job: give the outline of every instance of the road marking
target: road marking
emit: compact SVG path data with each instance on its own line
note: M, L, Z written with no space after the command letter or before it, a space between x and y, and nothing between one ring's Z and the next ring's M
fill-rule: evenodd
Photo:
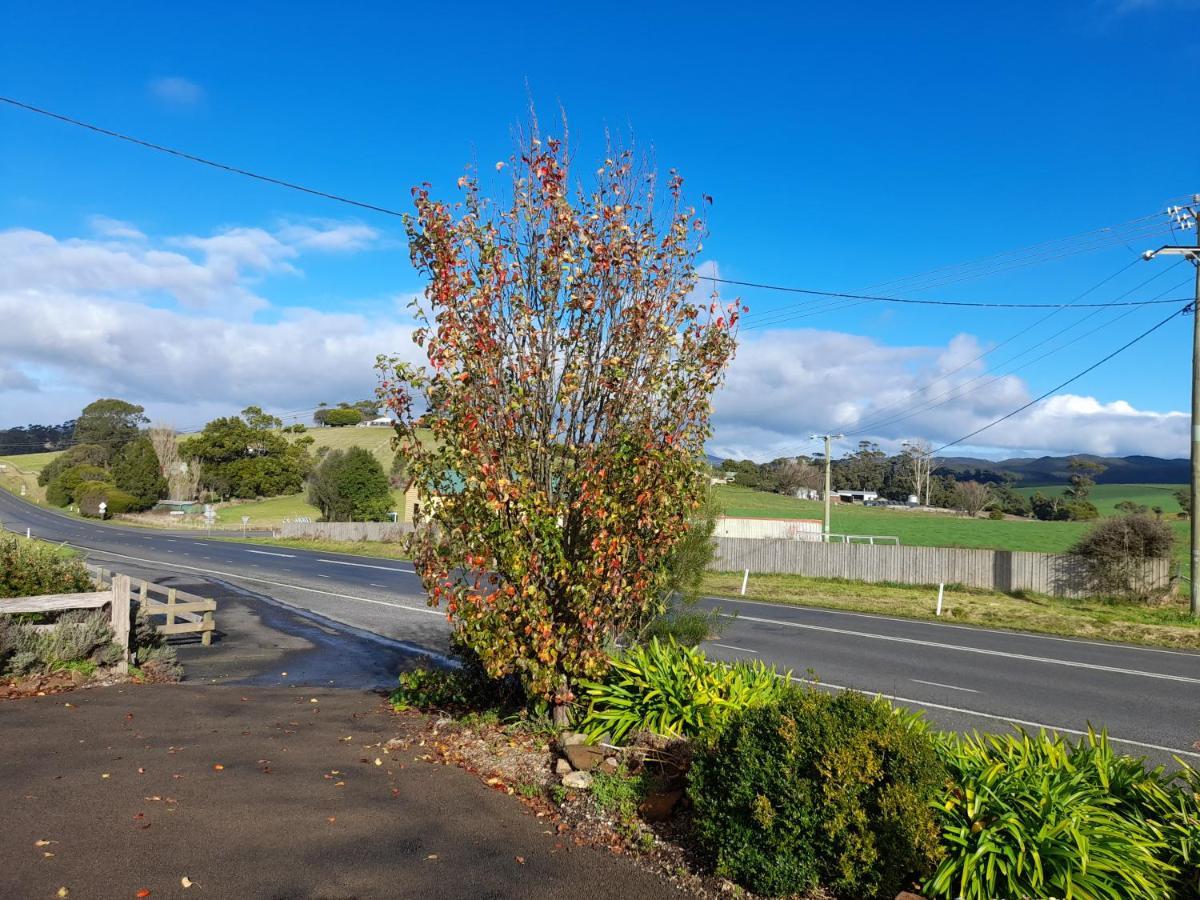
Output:
M326 575L328 574L317 573L317 577L331 578L330 577L332 576Z
M1060 659L1048 658L977 647L950 644L911 638L801 623L739 615L739 620L763 623L849 636L992 656L1038 663L1056 665L1195 684L1200 684L1200 678L1152 672Z
M351 595L276 581L243 574L226 572L176 563L172 563L172 567L228 578L240 579L269 585L371 604L385 606L444 617L446 613L427 607L414 607L402 604ZM133 556L81 545L73 545L83 550L133 561L161 565L161 561Z
M1086 736L1088 732L1075 729L973 710L865 690L791 676L792 681L835 690L857 690L863 693L881 697L897 703L906 704L1010 723L1027 727L1059 732L1080 736ZM1200 759L1200 753L1144 742L1116 737L1108 735L1109 742L1124 744Z
M318 562L354 567L373 569L385 571L402 572L415 574L415 569L407 569L403 568L382 566L318 558Z
M933 621L912 617L901 617L792 604L709 595L706 599L724 602L740 603L806 612L870 619L939 628L963 630L971 632L1043 640L1102 647L1108 649L1119 649L1150 652L1198 658L1200 654L1195 651L1179 650L1106 641L1091 640L1033 633L1015 630L992 629L981 626L954 624Z
M178 542L174 539L168 538L164 538L165 541L168 542Z
M245 552L261 555L266 555L285 558L295 558L295 554L288 554L265 551L247 549Z
M719 647L745 653L757 654L758 651L746 648L742 648L730 645L713 642L711 646Z
M979 693L978 690L961 687L937 682L921 680L922 679L909 679L916 683L927 685L972 693Z
M384 587L385 586L380 584L374 583L369 583L369 586L380 588Z

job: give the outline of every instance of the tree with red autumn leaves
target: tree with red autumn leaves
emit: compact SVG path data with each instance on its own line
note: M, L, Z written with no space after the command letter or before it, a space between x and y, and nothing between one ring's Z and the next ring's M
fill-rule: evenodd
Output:
M420 326L413 337L429 361L422 368L381 357L381 395L398 420L397 448L425 499L412 558L433 605L443 609L492 677L518 674L530 697L551 701L561 722L577 679L601 676L614 640L662 608L665 564L701 500L705 478L699 465L710 429L710 400L734 351L740 305L693 297L704 221L682 198L682 178L672 170L662 197L653 173L629 151L614 151L596 171L591 188L570 188L568 148L557 139L540 137L536 124L510 160L495 167L512 178L502 204L486 199L474 170L458 179L462 200L451 204L433 199L428 184L414 189L416 212L406 223L412 261L428 280L423 299L413 305ZM417 415L433 440L418 440Z

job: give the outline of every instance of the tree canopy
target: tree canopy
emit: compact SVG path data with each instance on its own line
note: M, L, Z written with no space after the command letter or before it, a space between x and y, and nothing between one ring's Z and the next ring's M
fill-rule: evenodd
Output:
M363 447L352 447L347 450L333 450L327 453L309 477L308 497L310 503L319 508L325 521L384 521L392 507L392 499L388 477L378 459Z
M313 442L311 437L302 437L292 442L277 431L254 427L238 416L217 418L208 423L200 434L191 438L180 448L182 455L200 465L200 479L202 486L216 496L243 498L265 497L296 493L302 490L305 479L312 467L312 459L308 449Z
M106 449L109 459L113 459L125 445L137 437L142 426L149 422L144 413L144 407L113 398L105 398L94 401L84 408L75 422L73 440L77 444L94 444Z

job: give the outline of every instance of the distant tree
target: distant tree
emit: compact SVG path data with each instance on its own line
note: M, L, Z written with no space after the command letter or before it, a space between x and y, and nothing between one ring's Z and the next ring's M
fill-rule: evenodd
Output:
M912 489L912 493L918 498L918 502L927 505L930 501L930 477L932 465L932 446L926 439L914 439L905 443L905 449L902 455L905 467L910 473Z
M1180 507L1182 515L1186 516L1190 516L1191 512L1191 496L1190 487L1183 487L1175 490L1172 495Z
M246 498L275 496L297 493L303 489L305 479L312 467L312 458L308 451L314 440L306 435L291 442L279 432L254 428L237 416L216 419L208 423L201 433L189 439L180 450L189 461L200 465L200 483L216 496Z
M132 497L134 510L148 509L167 494L168 484L161 471L160 464L150 437L144 435L125 445L114 461L111 469L112 479L116 487Z
M1048 496L1040 491L1035 491L1030 500L1031 508L1035 518L1045 521L1064 521L1070 519L1070 513L1068 505L1062 497L1056 496Z
M320 510L325 521L383 521L392 507L391 490L387 475L377 458L363 447L353 447L348 450L334 450L327 454L308 478L308 501Z
M114 458L124 445L136 438L142 425L149 421L144 415L144 407L113 398L98 399L85 407L75 423L73 439L76 444L96 444L106 449L108 461Z
M324 424L330 427L342 427L356 425L363 421L363 415L360 410L350 407L339 407L325 411Z
M1029 498L1018 492L1008 484L991 485L991 499L990 506L1003 514L1027 517L1033 514Z
M47 487L46 496L47 502L56 506L65 507L77 501L77 494L84 483L91 482L104 482L108 480L108 472L102 467L82 463L70 467L57 474Z
M1144 515L1150 513L1150 506L1137 503L1131 500L1123 500L1115 504L1115 509L1119 512L1125 515Z
M1070 551L1087 563L1094 589L1101 593L1132 599L1147 599L1156 593L1145 581L1145 565L1150 560L1171 558L1175 539L1174 532L1168 524L1144 515L1112 517L1095 526Z
M875 442L864 440L859 442L858 447L854 452L832 463L834 489L881 491L888 467L886 455Z
M776 490L793 497L798 489L822 490L824 479L823 469L805 458L790 458L779 462L775 469Z
M0 429L0 445L3 455L17 455L53 451L65 448L71 439L74 429L74 421L70 420L60 425L46 425L32 424L4 429Z
M958 483L957 494L957 505L967 516L974 517L988 505L991 499L991 491L989 486L976 481L966 481Z
M63 472L74 466L84 464L103 468L107 463L110 454L108 448L94 444L83 444L70 447L52 460L38 473L38 482L40 486L46 487Z
M282 429L282 419L265 412L260 406L249 406L241 411L241 416L248 426L256 430L266 431Z
M1070 476L1070 487L1064 491L1064 495L1070 500L1081 503L1088 501L1091 489L1096 484L1096 477L1106 469L1105 465L1079 457L1073 457L1068 465Z
M409 481L407 459L402 453L396 452L390 465L389 478L391 485L396 488L407 488Z

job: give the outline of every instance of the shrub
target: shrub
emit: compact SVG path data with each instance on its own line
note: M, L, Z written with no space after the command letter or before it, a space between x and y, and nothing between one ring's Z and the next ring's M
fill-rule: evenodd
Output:
M88 464L78 464L63 470L47 486L47 502L57 506L66 506L73 502L78 502L80 493L88 484L105 482L108 477L106 470L100 467Z
M791 672L781 678L774 669L759 662L729 665L709 660L702 651L656 640L630 648L614 659L604 680L580 683L589 705L579 727L593 738L606 732L617 742L634 732L648 731L665 736L695 738L715 731L738 710L771 702L781 696Z
M108 615L103 610L74 610L62 614L57 620L57 627L43 631L28 621L9 621L7 616L0 624L0 659L7 674L21 675L33 672L49 672L64 668L70 664L87 660L110 663L118 657L119 651L114 643Z
M0 533L0 598L89 591L93 589L92 579L81 560L51 545Z
M1004 520L1005 514L1003 510L999 509L991 509L988 514L988 518L995 521Z
M943 772L932 739L920 728L913 728L884 702L849 691L836 696L791 687L777 703L739 713L694 761L688 788L695 809L695 836L701 849L713 860L717 872L760 894L773 895L800 893L821 886L840 897L891 897L934 870L939 858L938 832L930 805L943 788Z
M1171 885L1179 872L1168 862L1173 852L1163 837L1163 811L1175 798L1158 769L1147 773L1141 760L1113 755L1104 736L1091 735L1074 745L1062 737L1018 732L1002 736L943 736L942 757L953 779L949 795L939 809L943 845L948 854L924 888L928 896L967 898L1075 896L1106 898L1174 896ZM1196 848L1196 838L1181 815L1175 835L1184 853Z
M113 480L118 488L129 496L133 502L131 509L138 510L149 509L160 499L167 495L167 483L161 472L159 461L149 436L142 435L126 445L117 456L112 467Z
M1068 518L1072 521L1090 521L1099 518L1099 512L1096 506L1089 501L1083 500L1078 500L1067 503L1066 507Z
M363 416L361 411L355 408L336 408L326 411L324 418L324 424L330 427L342 427L355 425L363 421Z
M1098 592L1133 599L1147 599L1152 593L1144 581L1145 563L1155 559L1170 559L1174 544L1174 532L1168 524L1145 515L1133 515L1108 519L1095 526L1071 549L1071 553L1086 562L1093 588Z
M383 521L392 505L390 484L382 466L375 456L362 447L352 447L348 451L334 450L327 454L309 477L308 499L310 503L319 508L326 521Z
M104 515L117 515L141 508L138 499L110 484L99 482L85 484L76 492L75 501L83 515L91 517L101 517L100 503L106 503Z
M419 667L410 671L401 673L398 680L398 686L389 697L392 707L398 711L413 709L453 709L464 708L471 704L471 690L459 669L434 669Z

